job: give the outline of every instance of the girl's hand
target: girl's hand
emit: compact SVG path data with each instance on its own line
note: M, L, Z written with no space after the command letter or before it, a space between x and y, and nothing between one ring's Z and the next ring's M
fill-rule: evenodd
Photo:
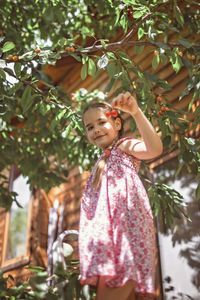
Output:
M139 109L137 102L134 96L133 96L128 92L127 92L123 94L119 94L116 98L113 99L112 103L112 107L115 108L119 109L123 111L131 114L132 115L138 114L137 113Z

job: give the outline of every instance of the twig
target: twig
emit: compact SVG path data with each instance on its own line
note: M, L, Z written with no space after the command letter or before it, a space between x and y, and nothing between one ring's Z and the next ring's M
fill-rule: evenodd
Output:
M145 40L141 41L129 41L125 40L123 43L121 39L120 41L111 43L109 43L104 47L101 45L97 45L84 48L80 51L76 50L76 53L85 53L99 51L104 50L112 50L118 48L122 48L122 46L135 45L135 46L142 45L149 45L159 47L157 43L155 42ZM164 43L160 42L160 44L166 45L170 47L170 48L179 47L185 47L180 43L175 42L169 43ZM200 48L200 44L195 44L191 47L197 48Z
M121 43L122 44L123 44L129 40L133 34L135 34L138 29L144 21L150 17L153 13L151 13L153 12L149 13L143 17L140 21L137 26L133 25L130 29L129 31L124 38L120 41Z
M39 89L34 86L31 82L24 80L21 79L16 77L14 74L7 69L4 69L4 71L8 74L21 82L26 85L28 85L34 90L38 93L42 95L43 97L45 94L45 93Z

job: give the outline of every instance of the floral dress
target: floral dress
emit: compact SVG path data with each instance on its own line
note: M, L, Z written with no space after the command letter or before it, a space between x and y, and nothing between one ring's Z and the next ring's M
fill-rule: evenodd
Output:
M133 280L135 291L139 299L147 299L146 296L154 295L154 285L155 255L156 251L155 242L155 230L153 217L148 197L145 189L137 173L140 165L140 161L133 157L128 155L116 146L119 146L119 141L112 149L109 157L107 158L100 186L97 190L91 186L92 181L97 163L105 153L102 154L93 169L86 185L81 204L79 234L79 252L81 272L81 284L87 284L97 286L99 276L108 276L106 283L108 287L117 287L122 286L129 280Z

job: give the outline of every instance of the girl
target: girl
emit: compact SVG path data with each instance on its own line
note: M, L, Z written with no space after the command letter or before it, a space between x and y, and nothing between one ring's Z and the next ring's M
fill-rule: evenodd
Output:
M86 185L81 205L79 240L79 251L81 271L81 283L97 286L97 300L123 300L146 299L154 299L154 289L155 245L155 235L153 218L148 198L142 183L137 174L141 160L154 158L162 153L162 142L151 124L139 108L136 99L128 91L113 100L112 106L104 102L90 103L83 112L83 121L89 142L99 147L104 151L98 160L93 169ZM143 141L132 138L121 138L123 126L122 121L115 108L119 109L130 114L135 120Z

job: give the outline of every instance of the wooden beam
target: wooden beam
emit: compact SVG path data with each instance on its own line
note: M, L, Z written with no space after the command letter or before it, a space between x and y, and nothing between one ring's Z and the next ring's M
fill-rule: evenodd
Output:
M22 267L29 264L30 262L30 258L26 256L20 256L22 257L11 259L13 260L9 260L8 263L7 263L2 266L1 265L1 269L4 273L5 272L15 269Z

